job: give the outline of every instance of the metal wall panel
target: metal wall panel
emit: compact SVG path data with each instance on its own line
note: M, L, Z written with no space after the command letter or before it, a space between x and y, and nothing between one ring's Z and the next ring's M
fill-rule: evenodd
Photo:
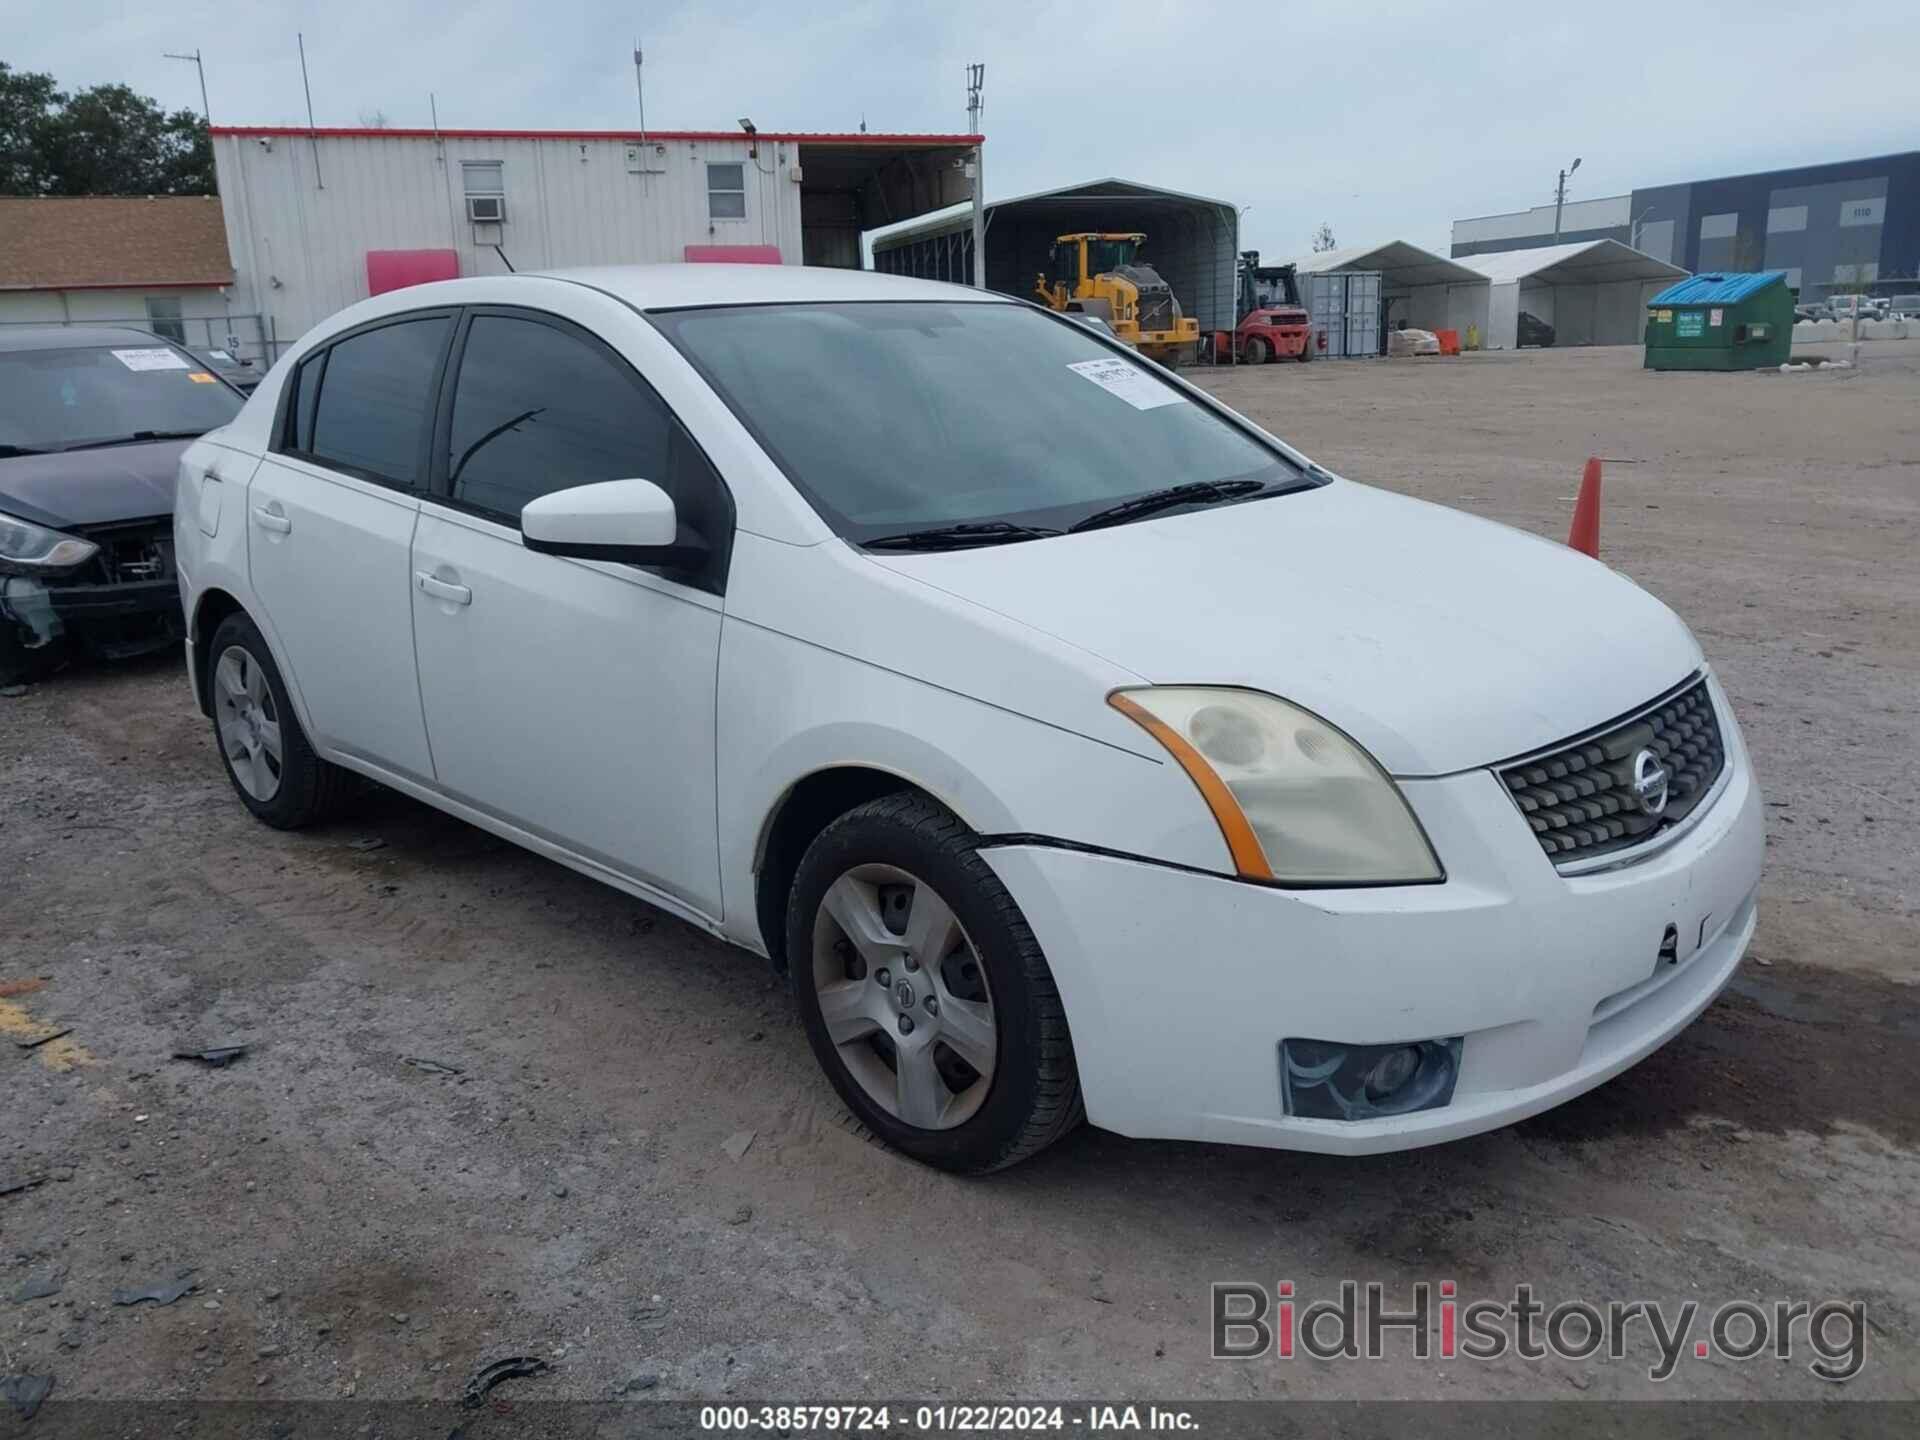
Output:
M282 344L367 294L365 259L367 250L451 247L459 252L463 275L503 272L495 242L518 271L584 265L679 261L692 244L762 244L778 246L786 263L801 263L800 187L788 175L797 147L764 140L753 157L746 141L661 141L641 172L630 170L626 140L379 136L260 137L242 134L215 137L216 161L236 279L234 307L263 310ZM461 164L492 161L500 163L507 210L502 224L472 224L466 217ZM747 187L746 217L712 221L707 214L707 162L742 163Z

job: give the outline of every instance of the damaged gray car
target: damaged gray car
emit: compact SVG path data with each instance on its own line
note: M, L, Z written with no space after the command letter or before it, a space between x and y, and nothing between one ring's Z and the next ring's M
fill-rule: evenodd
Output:
M117 328L0 327L0 687L46 675L75 653L114 660L173 646L185 636L172 551L171 518L178 457L193 439L230 421L243 404L242 394L188 352L144 331Z

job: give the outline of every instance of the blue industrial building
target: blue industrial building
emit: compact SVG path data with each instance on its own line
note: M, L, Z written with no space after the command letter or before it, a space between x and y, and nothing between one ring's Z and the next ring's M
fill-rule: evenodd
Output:
M1886 293L1920 290L1920 151L1812 166L1638 189L1629 194L1568 203L1560 217L1560 240L1614 239L1692 272L1785 270L1788 285L1808 300L1848 292ZM1452 255L1457 257L1553 244L1555 208L1550 204L1521 212L1459 220L1453 224Z

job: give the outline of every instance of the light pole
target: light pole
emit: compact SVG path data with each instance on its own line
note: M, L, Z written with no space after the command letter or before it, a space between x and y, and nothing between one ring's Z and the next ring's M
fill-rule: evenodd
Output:
M163 58L167 58L194 63L198 72L203 105L203 116L210 130L211 123L202 55L197 47L191 54L163 52Z
M1570 166L1559 172L1556 190L1555 218L1553 236L1554 243L1558 244L1560 239L1562 212L1565 200L1566 184L1568 177L1578 169L1582 160L1577 156Z
M1638 250L1640 246L1641 223L1655 206L1649 205L1631 219L1629 244L1631 248Z

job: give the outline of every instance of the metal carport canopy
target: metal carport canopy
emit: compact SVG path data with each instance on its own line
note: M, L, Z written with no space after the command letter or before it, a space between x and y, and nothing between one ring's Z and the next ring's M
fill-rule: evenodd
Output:
M1494 284L1521 282L1551 286L1674 279L1686 276L1688 271L1609 238L1513 251L1485 253L1461 258L1458 262Z
M1383 286L1391 290L1450 284L1485 284L1488 277L1460 262L1443 257L1403 241L1393 241L1373 247L1350 247L1314 253L1291 261L1300 275L1338 271L1380 272Z
M993 202L985 206L987 285L997 291L1031 297L1035 275L1046 268L1047 250L1056 235L1088 230L1141 231L1149 236L1142 257L1169 282L1186 313L1199 319L1203 330L1231 328L1234 301L1238 209L1228 202L1111 177ZM875 269L918 274L911 256L971 227L971 215L963 211L903 228L872 240Z

